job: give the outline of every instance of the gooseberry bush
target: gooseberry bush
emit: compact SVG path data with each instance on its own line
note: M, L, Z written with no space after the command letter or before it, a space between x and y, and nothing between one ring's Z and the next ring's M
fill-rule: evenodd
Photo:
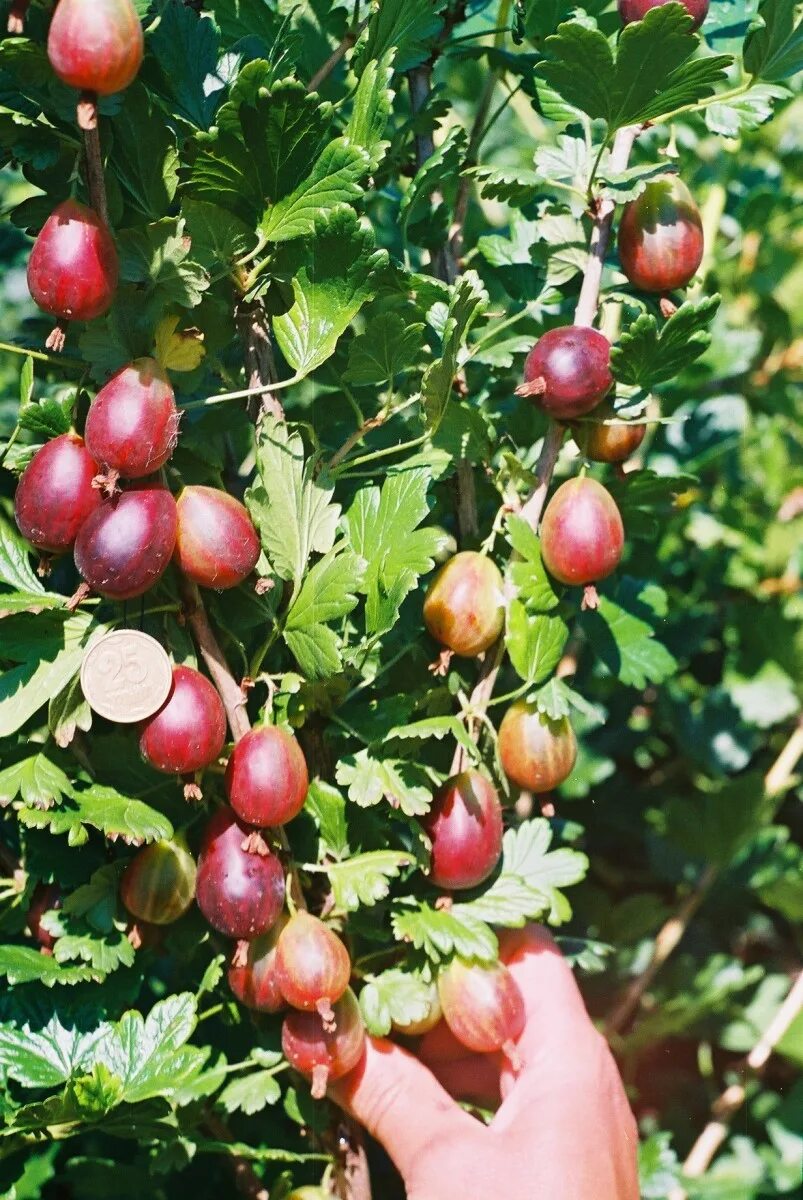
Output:
M794 774L800 753L802 444L791 401L800 355L801 274L795 263L795 130L800 128L801 32L794 0L590 0L333 0L20 0L2 7L0 138L7 274L0 370L0 857L3 861L0 1028L0 1188L8 1199L232 1193L274 1200L402 1195L387 1160L326 1097L328 1084L358 1066L368 1035L414 1041L442 1021L470 1051L502 1054L515 1072L525 1001L498 956L498 932L537 920L551 925L618 1057L640 1122L643 1196L760 1198L796 1189L803 1096L789 1073L803 1058L803 1028L792 995L803 895ZM168 653L172 680L166 702L138 724L115 723L91 711L79 674L88 650L113 630L146 631ZM743 1091L723 1114L733 1141L698 1146L712 1100L737 1078ZM741 1059L769 1028L773 1054L759 1076Z

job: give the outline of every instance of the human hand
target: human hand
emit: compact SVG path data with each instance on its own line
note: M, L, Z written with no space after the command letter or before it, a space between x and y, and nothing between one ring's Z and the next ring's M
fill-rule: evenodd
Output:
M639 1200L636 1158L638 1135L617 1069L606 1043L592 1026L570 968L545 930L533 927L504 936L501 954L524 995L527 1018L525 1029L517 1044L522 1066L516 1074L499 1058L474 1055L462 1048L441 1026L421 1042L418 1058L387 1040L369 1039L364 1063L332 1088L332 1096L383 1144L403 1177L409 1200L569 1200ZM502 1102L488 1127L458 1106L454 1097L488 1103L495 1092Z

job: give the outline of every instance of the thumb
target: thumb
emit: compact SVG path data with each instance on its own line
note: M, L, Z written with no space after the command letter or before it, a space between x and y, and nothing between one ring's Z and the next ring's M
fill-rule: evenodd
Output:
M405 1180L409 1178L423 1150L435 1140L442 1144L445 1140L477 1128L476 1121L459 1108L426 1067L405 1050L385 1040L368 1037L364 1058L357 1068L330 1088L330 1095L383 1145Z

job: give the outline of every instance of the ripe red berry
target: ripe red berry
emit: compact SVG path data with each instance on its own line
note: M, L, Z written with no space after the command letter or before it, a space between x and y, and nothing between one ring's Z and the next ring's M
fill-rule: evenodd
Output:
M98 394L90 408L85 427L86 443L96 461L123 478L137 478L151 474L160 469L171 456L176 446L179 417L168 376L159 364L151 358L140 358L117 372Z
M43 227L33 247L28 264L27 277L30 294L38 306L61 321L76 320L89 321L105 313L112 303L118 283L119 267L117 251L109 229L93 210L73 200L67 200L56 208ZM63 332L57 331L47 340L50 348L61 349L64 341Z
M101 498L97 489L91 485L98 469L80 437L72 432L52 439L36 453L20 479L15 498L15 515L18 526L24 537L38 549L55 553L63 552L72 546L83 523L100 506Z
M141 849L125 870L120 885L120 895L125 906L136 919L155 925L166 925L175 922L187 912L195 898L196 863L187 850L173 842L160 840Z
M669 2L669 0L619 0L618 7L620 18L625 25L642 19L649 10ZM694 29L699 28L703 23L707 15L709 7L709 0L680 0L694 21Z
M479 656L498 639L504 626L503 581L499 570L492 560L479 552L465 551L455 555L440 568L429 586L423 606L424 623L435 640L459 656L469 658Z
M60 0L50 26L47 49L51 65L61 81L72 87L106 96L124 90L136 77L143 59L144 42L141 24L131 0Z
M432 807L422 823L432 843L430 875L433 883L443 889L463 889L476 887L491 875L498 862L502 848L503 827L501 806L496 790L488 779L477 770L468 770L448 780L434 800Z
M8 17L7 26L9 34L21 34L24 30L24 21L27 10L29 6L30 0L12 0L11 6Z
M438 988L444 1017L452 1033L466 1047L476 1053L491 1053L501 1050L515 1068L518 1064L515 1043L525 1028L525 1007L521 991L507 968L499 963L491 965L468 963L456 957L438 977Z
M271 930L249 942L241 942L234 952L228 972L228 983L236 998L249 1009L266 1013L276 1013L286 1007L286 1001L279 987L275 967L277 939L289 919L282 914Z
M170 492L156 484L132 489L104 502L82 526L75 543L75 561L79 571L92 590L110 599L123 600L141 595L157 582L168 566L174 549L176 533L176 504Z
M282 1031L282 1046L284 1054L290 1065L312 1081L312 1096L317 1099L323 1098L329 1082L339 1079L358 1065L363 1055L365 1043L365 1031L358 1003L352 991L348 989L334 1007L333 1021L327 1025L317 1012L290 1012L284 1021Z
M41 924L44 913L61 908L63 899L61 887L57 884L49 884L39 883L34 889L27 914L26 923L31 934L45 952L50 953L55 945L56 938Z
M304 911L299 911L289 921L278 940L275 966L276 976L282 993L289 1004L298 1010L317 1011L326 1024L332 1020L332 1006L343 994L348 986L351 973L350 957L342 941L319 919Z
M205 587L220 590L234 587L244 581L254 568L261 552L259 539L245 507L235 498L220 490L204 486L188 486L182 491L178 499L178 526L176 558L181 570L194 582Z
M572 436L585 457L591 461L616 464L626 461L640 446L646 434L647 428L646 424L633 421L622 422L609 402L604 400L588 418L572 425ZM612 420L615 424L605 424Z
M568 718L553 720L538 711L537 705L521 700L512 705L507 711L499 729L499 752L502 765L508 779L520 788L538 794L547 792L559 786L571 773L577 757L577 745L575 735Z
M546 508L541 525L541 548L544 563L550 573L560 582L569 585L585 585L604 579L614 571L621 558L624 545L624 529L620 513L614 500L603 486L589 477L579 476L567 481L558 488Z
M238 821L229 808L221 808L211 819L205 831L199 859L196 897L199 908L210 925L230 938L250 940L270 929L277 921L283 909L285 896L284 873L280 862L269 850L259 835Z
M307 765L299 743L293 735L275 726L266 726L249 731L236 745L229 761L225 779L227 794L232 808L243 821L263 828L281 825L293 819L303 807L309 786Z
M140 750L147 761L159 771L175 775L191 774L207 767L220 756L226 737L226 716L220 696L209 680L199 672L187 666L173 667L173 684L167 700L161 709L144 723L140 738Z
M648 183L641 195L624 206L618 234L619 257L623 272L634 287L648 292L663 293L685 287L700 267L704 251L704 236L701 216L689 190L678 176L670 176Z
M549 415L559 419L568 419L582 415L594 408L604 397L614 384L610 369L610 344L604 335L592 328L581 326L565 326L548 331L537 342L526 359L524 371L524 383L517 390L517 394L528 397Z

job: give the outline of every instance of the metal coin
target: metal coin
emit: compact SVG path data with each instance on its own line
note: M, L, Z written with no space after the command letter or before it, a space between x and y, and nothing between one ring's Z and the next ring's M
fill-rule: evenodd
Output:
M81 669L81 685L86 700L97 714L116 723L134 723L148 718L160 709L168 697L172 683L172 667L166 651L153 637L137 630L118 630L105 635L91 646L84 657Z

